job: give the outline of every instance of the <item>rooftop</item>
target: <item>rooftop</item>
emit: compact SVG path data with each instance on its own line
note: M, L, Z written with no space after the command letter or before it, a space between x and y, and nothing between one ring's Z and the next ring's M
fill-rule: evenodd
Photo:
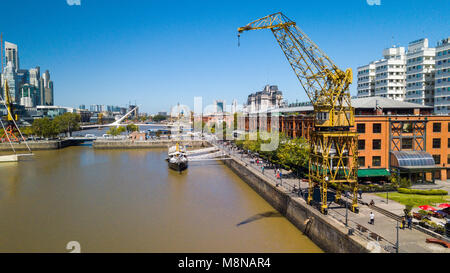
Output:
M388 108L414 108L429 109L433 109L433 107L431 106L426 106L419 104L395 100L376 96L374 97L358 98L352 99L351 103L354 108L366 108L375 109L375 107Z
M352 98L351 101L352 106L357 109L374 109L377 107L384 109L433 109L433 106L426 106L419 104L412 103L395 100L382 97L374 96L376 97L356 98ZM306 106L301 106L281 108L273 109L269 110L269 112L308 112L313 111L313 105L304 105Z

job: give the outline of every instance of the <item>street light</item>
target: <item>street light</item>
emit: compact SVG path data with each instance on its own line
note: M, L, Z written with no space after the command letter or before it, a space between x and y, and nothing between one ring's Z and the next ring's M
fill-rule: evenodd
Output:
M348 225L348 204L347 200L345 200L345 205L346 213L345 224L347 228Z
M386 188L386 202L388 205L388 187L386 187L386 182L384 182L384 184Z
M396 235L396 245L395 250L396 248L396 253L399 253L399 223L397 220Z

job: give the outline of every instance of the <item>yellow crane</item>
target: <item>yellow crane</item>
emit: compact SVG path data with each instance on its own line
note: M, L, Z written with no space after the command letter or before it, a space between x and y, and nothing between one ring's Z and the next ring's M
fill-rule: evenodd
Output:
M349 184L353 193L352 211L358 212L357 197L358 182L357 175L358 166L357 133L350 130L354 125L354 110L351 105L349 86L352 82L352 69L344 71L334 64L330 58L291 20L282 13L278 12L256 20L243 27L238 28L238 38L243 31L270 29L284 53L302 86L306 92L314 108L314 126L310 141L309 178L309 188L308 203L312 205L314 185L319 185L321 194L321 211L326 214L328 209L327 200L328 187L330 183L335 183L337 187L335 201L341 199L342 184Z
M5 99L4 103L7 112L6 123L7 124L6 128L3 128L4 132L0 139L4 142L7 140L10 141L14 141L19 142L19 138L15 134L20 131L19 130L17 126L15 121L19 120L18 119L18 115L14 113L14 109L12 101L9 92L9 88L8 83L5 79L4 90Z

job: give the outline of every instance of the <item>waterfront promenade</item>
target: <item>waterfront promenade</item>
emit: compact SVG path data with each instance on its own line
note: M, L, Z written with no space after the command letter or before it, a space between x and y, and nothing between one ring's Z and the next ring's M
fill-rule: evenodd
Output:
M358 236L372 241L370 248L375 252L379 252L378 247L382 248L385 252L395 253L398 242L398 253L450 253L450 249L444 247L439 245L426 243L426 238L433 238L428 234L416 229L397 229L397 220L393 218L380 213L367 205L373 199L376 206L389 211L398 216L403 214L404 205L391 200L386 203L385 199L369 193L363 193L359 206L359 213L354 213L350 210L345 208L345 205L340 205L333 202L329 204L328 216L331 217L344 224L347 223L348 228L353 230L353 236ZM222 149L231 156L238 159L244 163L246 167L258 172L266 178L266 180L273 184L283 188L293 196L298 196L301 198L306 198L308 187L308 183L292 176L288 170L281 169L283 176L281 180L277 179L275 173L274 169L266 167L262 170L262 164L257 164L256 159L262 160L262 159L244 154L242 151L215 142L214 144ZM372 211L375 215L375 225L369 224L369 215ZM351 200L343 197L343 200L351 204Z

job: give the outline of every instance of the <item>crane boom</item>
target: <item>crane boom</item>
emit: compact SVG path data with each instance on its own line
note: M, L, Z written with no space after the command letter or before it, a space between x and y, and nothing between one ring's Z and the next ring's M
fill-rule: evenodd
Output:
M352 69L347 69L344 73L293 21L280 12L267 16L250 23L243 27L237 29L239 33L246 31L253 30L270 29L273 33L302 86L304 89L317 113L316 118L316 126L325 127L350 127L354 125L353 114L348 88L352 81Z
M243 27L238 28L238 38L244 31L269 29L271 30L312 104L314 108L314 129L311 135L310 144L310 155L309 170L310 192L307 202L311 203L314 184L321 184L322 210L326 214L327 206L327 189L329 183L338 183L336 201L341 198L340 191L343 183L350 183L353 187L353 211L357 210L357 153L356 144L358 135L350 130L354 125L354 111L351 105L349 86L352 82L352 69L343 71L291 20L282 13L278 12L256 20Z

